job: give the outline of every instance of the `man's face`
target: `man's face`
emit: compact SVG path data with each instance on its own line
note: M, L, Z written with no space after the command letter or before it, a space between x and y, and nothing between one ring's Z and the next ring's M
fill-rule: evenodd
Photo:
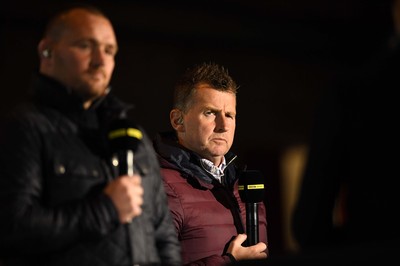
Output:
M114 58L117 51L117 44L115 34L111 24L107 19L101 16L91 14L81 10L76 10L69 14L67 18L67 25L61 35L51 47L51 55L46 74L54 78L76 93L85 101L91 101L99 96L103 95L110 82L115 63Z
M197 86L197 90L193 97L191 105L188 111L183 116L183 132L179 133L180 137L180 141L182 145L198 154L202 157L212 161L216 165L220 164L224 155L228 152L232 145L234 137L236 121L236 95L230 92L224 92L213 89L207 84L201 84Z

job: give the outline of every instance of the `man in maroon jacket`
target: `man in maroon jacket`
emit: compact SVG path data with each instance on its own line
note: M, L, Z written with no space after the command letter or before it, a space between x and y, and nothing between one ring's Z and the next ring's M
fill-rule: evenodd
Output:
M162 168L162 173L171 211L182 249L182 257L184 265L226 265L238 260L247 260L262 259L268 257L266 211L263 203L259 204L259 236L260 242L252 246L246 247L242 245L246 239L245 226L246 216L245 205L240 199L238 191L238 177L241 171L236 164L236 156L230 150L234 137L236 121L236 96L237 86L224 67L210 63L196 66L188 70L176 85L174 97L174 106L170 113L170 122L175 131L158 134L154 142L154 146L158 154Z

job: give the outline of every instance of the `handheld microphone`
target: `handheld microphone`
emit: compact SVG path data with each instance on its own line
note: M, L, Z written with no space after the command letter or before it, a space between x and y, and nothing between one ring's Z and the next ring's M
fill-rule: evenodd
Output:
M263 201L264 197L264 181L261 172L254 170L247 170L243 171L239 178L238 187L240 197L243 202L246 203L246 232L247 236L246 245L249 246L257 244L259 241L259 232L258 209L258 203Z
M135 124L127 119L117 119L111 123L107 136L109 143L110 150L111 154L111 163L112 163L115 176L128 175L134 175L134 153L137 149L140 141L143 137L142 133Z

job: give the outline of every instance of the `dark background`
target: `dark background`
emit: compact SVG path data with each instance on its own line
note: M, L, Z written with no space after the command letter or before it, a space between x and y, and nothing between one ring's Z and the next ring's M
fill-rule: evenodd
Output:
M224 65L240 86L238 97L237 131L233 150L244 160L248 162L249 168L262 170L266 180L266 196L270 249L272 254L286 252L288 248L284 240L282 190L285 185L282 181L282 154L292 147L300 146L307 147L315 107L321 93L336 75L359 66L383 46L392 31L390 8L390 1L335 0L329 1L305 0L222 0L156 1L100 0L83 2L94 3L104 11L113 22L120 48L112 83L115 93L125 100L135 104L134 118L146 128L151 137L158 131L170 129L169 114L174 82L187 67L205 61L211 61ZM0 75L1 89L0 112L4 112L18 101L19 97L27 90L31 73L39 65L36 47L48 16L63 6L66 1L14 1L2 1L0 9Z

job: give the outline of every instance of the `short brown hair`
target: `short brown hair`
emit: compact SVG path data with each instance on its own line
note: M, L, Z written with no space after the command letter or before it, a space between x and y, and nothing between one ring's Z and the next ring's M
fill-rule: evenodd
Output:
M184 113L189 107L192 96L196 90L196 86L201 83L205 83L209 85L216 90L230 92L236 95L238 87L236 83L229 74L227 69L222 66L215 63L202 63L186 70L182 77L178 80L175 86L173 102L173 107L182 110Z

